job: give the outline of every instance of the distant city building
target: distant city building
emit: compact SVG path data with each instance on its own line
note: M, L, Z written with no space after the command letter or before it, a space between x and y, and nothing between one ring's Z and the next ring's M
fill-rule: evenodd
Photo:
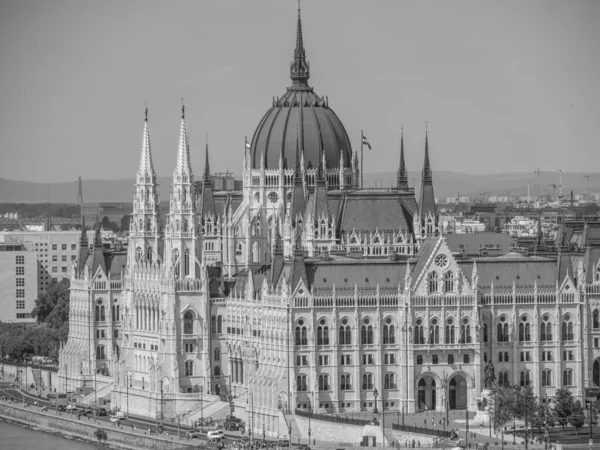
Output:
M35 306L35 301L38 297L38 265L36 252L29 250L21 243L0 243L0 321L4 322L25 323L31 323L36 321L32 317L31 312Z

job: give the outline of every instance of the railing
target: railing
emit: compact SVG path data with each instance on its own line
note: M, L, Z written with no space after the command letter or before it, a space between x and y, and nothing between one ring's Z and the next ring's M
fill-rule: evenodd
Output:
M438 429L407 425L403 425L395 423L392 424L392 429L402 431L420 434L436 436L446 438L450 438L452 432Z
M413 306L419 306L423 307L426 306L473 306L475 303L475 297L466 295L434 295L432 296L415 296L412 300Z
M175 285L176 291L180 292L183 291L200 291L202 286L201 280L197 279L184 279L180 280L176 280Z
M319 420L337 423L356 425L363 426L368 425L372 422L370 420L366 420L353 418L349 418L344 416L337 416L321 414L295 409L295 414L301 417L309 417L313 420Z

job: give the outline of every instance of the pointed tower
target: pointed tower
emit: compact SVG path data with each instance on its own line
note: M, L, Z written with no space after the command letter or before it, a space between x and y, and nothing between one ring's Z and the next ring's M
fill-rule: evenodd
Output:
M398 172L397 177L397 188L399 191L408 190L408 176L405 163L404 143L403 138L403 126L402 128L401 134L400 153L400 160Z
M426 128L425 145L425 149L424 164L422 172L421 192L419 202L418 212L415 216L414 221L414 229L418 241L422 241L427 237L439 235L439 226L433 186L432 174L429 157L428 138L428 132Z
M165 235L165 252L164 259L169 270L173 270L176 278L198 278L196 261L199 255L197 244L196 212L194 190L194 175L191 167L189 139L185 123L185 106L182 105L182 110L179 141L176 164L173 174L172 192L170 198L170 208Z
M213 193L213 185L210 170L208 141L206 141L205 152L205 163L201 194L197 205L198 221L202 227L202 243L200 247L202 254L202 260L209 264L212 264L218 261L222 261L221 250L222 226L221 217L217 217Z
M152 262L157 260L160 256L159 239L160 228L158 186L156 179L156 173L153 165L148 123L148 110L146 107L140 161L136 177L135 191L133 202L133 210L130 221L130 232L128 250L128 263L130 267L140 260Z
M303 44L301 14L300 5L298 5L297 31L296 44L294 52L294 59L291 64L290 69L290 75L294 86L308 86L308 80L310 76L309 71L309 65L306 59L305 50Z

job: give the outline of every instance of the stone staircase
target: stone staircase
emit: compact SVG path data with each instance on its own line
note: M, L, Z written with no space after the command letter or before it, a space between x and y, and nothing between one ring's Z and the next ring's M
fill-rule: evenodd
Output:
M111 394L114 389L114 382L105 385L99 388L96 392L92 392L78 401L81 403L90 405L93 404L94 400L102 398Z
M224 419L229 412L229 403L221 401L219 397L215 396L208 401L204 400L202 406L194 410L184 417L184 420L192 422L204 418L212 417L213 420Z

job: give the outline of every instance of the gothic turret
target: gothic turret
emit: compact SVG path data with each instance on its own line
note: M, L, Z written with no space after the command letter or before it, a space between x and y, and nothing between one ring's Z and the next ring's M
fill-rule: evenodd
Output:
M294 52L294 59L291 64L290 69L290 76L293 81L293 85L307 86L307 83L310 76L309 71L309 65L306 59L305 50L303 44L302 27L300 6L298 9L297 27L296 46Z
M398 172L397 177L397 190L408 190L408 176L405 163L404 143L403 138L403 128L401 133L400 154L400 160Z
M421 193L419 203L419 214L422 220L423 220L430 215L434 217L437 216L431 169L430 165L428 143L428 133L426 129L425 144L425 151L424 164L422 172L422 180Z

